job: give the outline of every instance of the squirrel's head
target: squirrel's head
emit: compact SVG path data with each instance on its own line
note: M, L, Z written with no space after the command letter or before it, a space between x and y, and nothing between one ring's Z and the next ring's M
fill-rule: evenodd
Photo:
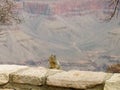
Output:
M53 55L53 54L48 58L52 59L56 59L56 55Z
M49 56L52 58L50 59L56 59L56 55L51 54L53 55Z

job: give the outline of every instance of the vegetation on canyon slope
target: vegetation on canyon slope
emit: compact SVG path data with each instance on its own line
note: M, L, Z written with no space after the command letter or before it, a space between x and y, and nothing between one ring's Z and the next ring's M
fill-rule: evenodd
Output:
M109 0L108 4L109 2L109 8L113 8L113 13L112 11L109 17L107 17L107 20L111 20L115 15L118 16L119 12L120 4L120 0Z
M20 22L20 20L16 13L15 14L14 10L16 7L15 2L12 0L0 0L0 23L3 24L10 24L14 22L12 21L19 22Z

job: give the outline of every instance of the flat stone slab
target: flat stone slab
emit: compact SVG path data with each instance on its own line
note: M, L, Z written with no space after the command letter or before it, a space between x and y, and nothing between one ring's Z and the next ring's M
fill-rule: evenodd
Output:
M53 69L48 69L46 76L49 77L47 76L53 75L57 73L65 72L63 70Z
M9 74L17 71L23 69L27 68L27 66L23 66L15 65L0 65L0 85L2 85L8 83L9 79Z
M25 70L19 71L11 74L10 76L11 82L20 84L24 84L37 85L43 85L45 82L47 71L47 69L42 67L36 68L38 67L34 68L29 68Z
M114 74L110 79L106 80L104 90L120 90L120 74Z
M48 76L47 81L47 85L54 86L63 87L72 88L81 89L85 89L93 87L97 85L103 84L107 78L109 76L107 76L108 74L103 72L99 72L83 71L79 71L73 70L71 71L58 73L50 76Z
M1 90L15 90L13 89L0 89Z

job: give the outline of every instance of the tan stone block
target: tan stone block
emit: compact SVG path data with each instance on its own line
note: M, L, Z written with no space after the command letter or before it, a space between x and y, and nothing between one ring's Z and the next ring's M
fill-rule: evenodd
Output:
M99 72L83 71L79 71L73 70L71 71L58 73L48 77L47 80L47 85L62 87L72 88L83 89L91 88L97 85L103 84L105 81L108 74L103 72Z
M1 90L15 90L13 89L0 89Z
M37 68L38 67L34 68L36 67L32 68L29 68L25 70L19 71L11 74L10 77L13 83L17 83L21 84L19 83L24 84L39 85L43 85L45 82L46 77L47 69L42 67L40 68L41 67Z
M27 66L23 66L15 65L0 65L0 85L2 85L8 83L9 79L9 74L17 71L23 69L27 68Z
M106 80L104 90L120 90L120 74L114 74L110 79Z
M47 76L53 75L57 73L65 72L63 70L53 69L48 69L46 76L49 77Z

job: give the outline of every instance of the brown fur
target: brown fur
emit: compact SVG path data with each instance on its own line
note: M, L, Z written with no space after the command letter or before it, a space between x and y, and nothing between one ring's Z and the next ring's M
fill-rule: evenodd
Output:
M55 55L51 55L49 58L49 66L50 64L49 68L52 69L60 69L60 65L58 61L57 60Z

